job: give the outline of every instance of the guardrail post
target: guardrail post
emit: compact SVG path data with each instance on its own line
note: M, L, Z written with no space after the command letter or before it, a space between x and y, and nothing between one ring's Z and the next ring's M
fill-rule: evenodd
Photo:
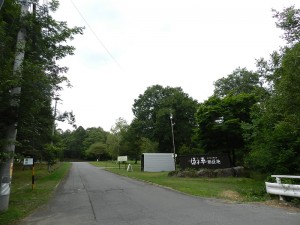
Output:
M281 184L281 178L280 177L276 177L276 182L279 184ZM284 201L284 200L283 196L279 195L279 197L280 201Z

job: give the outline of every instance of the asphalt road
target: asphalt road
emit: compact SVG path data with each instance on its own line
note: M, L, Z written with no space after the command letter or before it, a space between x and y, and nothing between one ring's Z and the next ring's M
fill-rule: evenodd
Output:
M132 225L300 225L300 213L291 212L281 209L274 208L253 204L237 204L229 203L219 200L195 197L183 194L170 190L116 175L93 166L87 163L73 163L72 167L68 176L59 186L54 198L46 205L22 221L19 225Z

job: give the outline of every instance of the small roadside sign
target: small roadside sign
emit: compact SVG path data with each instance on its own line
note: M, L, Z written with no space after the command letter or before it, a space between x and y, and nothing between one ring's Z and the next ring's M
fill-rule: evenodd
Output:
M120 162L124 162L128 161L128 157L126 156L118 156L118 157L117 161Z
M119 170L120 168L121 161L123 164L125 164L125 170L126 168L126 162L128 161L128 157L126 156L118 156L117 160L119 165Z
M33 165L33 158L24 158L23 165L25 166L29 166Z

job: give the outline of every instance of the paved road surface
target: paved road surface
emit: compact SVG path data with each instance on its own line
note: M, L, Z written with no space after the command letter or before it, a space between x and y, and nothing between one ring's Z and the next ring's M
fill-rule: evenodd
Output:
M116 175L93 166L87 163L73 163L69 176L58 188L54 199L47 205L38 210L33 214L21 222L20 225L133 225L300 225L300 213L289 212L284 210L257 205L245 204L235 204L225 203L219 200L205 199L186 195L170 190Z

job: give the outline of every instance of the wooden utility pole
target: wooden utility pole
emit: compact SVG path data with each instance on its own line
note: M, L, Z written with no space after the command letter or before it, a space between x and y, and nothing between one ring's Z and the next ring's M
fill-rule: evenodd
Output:
M173 123L173 116L171 112L170 117L171 127L172 139L173 149L174 165L175 171L176 169L176 154L175 145L174 132L173 125L174 127L175 123Z
M8 125L6 133L6 144L3 148L3 151L6 157L5 161L0 162L0 185L1 183L0 190L0 212L3 212L7 210L9 205L9 201L11 185L12 174L13 168L13 158L15 150L15 145L17 133L17 128L18 120L13 121ZM24 60L26 39L26 32L25 28L21 28L18 33L17 37L17 41L15 59L13 70L14 75L21 73L23 60ZM19 106L19 97L21 93L21 86L15 87L10 90L11 100L9 105L17 111ZM28 0L21 0L21 21L28 12L29 5Z

